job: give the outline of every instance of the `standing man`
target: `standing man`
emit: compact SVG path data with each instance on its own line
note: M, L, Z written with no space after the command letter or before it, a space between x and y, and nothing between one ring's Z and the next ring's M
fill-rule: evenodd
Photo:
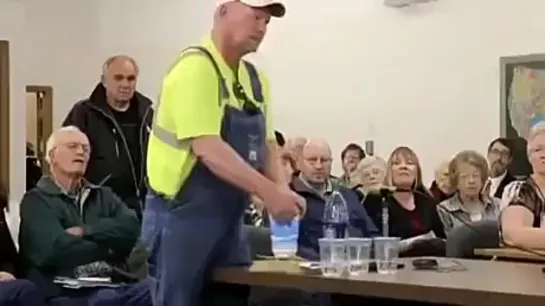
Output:
M304 201L289 189L281 169L271 116L268 81L250 64L242 60L243 56L257 50L265 35L270 17L283 17L286 8L277 0L221 0L215 12L212 33L203 39L201 45L184 50L163 80L160 103L157 107L148 148L147 168L149 177L150 191L146 199L142 233L144 243L148 245L151 291L155 306L247 305L247 292L221 286L207 286L210 274L218 266L249 265L250 261L247 240L242 234L242 218L251 193L262 199L268 213L279 220L291 220L304 211Z
M87 135L93 148L85 176L89 181L95 184L103 184L109 187L141 218L144 195L145 159L145 151L147 144L148 132L151 127L152 115L151 100L136 91L136 86L139 70L135 60L125 55L118 55L107 59L103 66L102 81L95 88L90 97L75 104L64 121L63 126L73 125L77 127Z

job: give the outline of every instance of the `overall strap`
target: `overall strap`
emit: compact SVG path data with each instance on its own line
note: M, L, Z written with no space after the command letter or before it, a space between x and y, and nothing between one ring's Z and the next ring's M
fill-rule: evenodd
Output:
M257 70L254 65L247 61L243 61L249 75L252 89L253 93L254 100L259 103L263 103L264 101L262 86Z
M220 88L220 95L221 99L217 102L221 104L223 99L227 99L229 96L229 92L224 78L217 63L214 59L211 53L205 47L199 46L191 46L181 51L183 52L179 59L175 64L175 65L181 60L185 57L186 51L190 51L188 55L193 51L200 53L208 58L212 64L217 75Z
M181 55L169 69L169 72L187 56L196 53L202 54L208 58L212 64L217 75L218 79L220 93L218 99L218 104L221 105L225 99L229 99L229 91L219 68L211 53L206 48L199 46L191 46L181 51ZM160 104L160 97L155 106L155 110L152 122L152 127L151 132L161 141L176 149L185 149L187 143L177 139L176 134L164 128L157 124L158 109Z

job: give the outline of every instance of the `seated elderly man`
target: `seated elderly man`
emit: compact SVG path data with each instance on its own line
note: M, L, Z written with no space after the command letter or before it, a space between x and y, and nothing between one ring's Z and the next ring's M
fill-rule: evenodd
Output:
M53 133L47 141L47 160L50 167L49 176L42 177L35 188L27 192L22 201L20 211L21 222L19 240L22 255L29 279L35 282L44 292L53 305L94 305L99 302L103 305L126 305L130 299L132 305L150 305L149 294L145 283L113 289L101 289L91 288L69 289L55 284L55 279L59 277L75 278L88 277L112 277L114 282L118 268L123 264L139 236L139 222L135 214L108 188L91 184L83 179L91 149L87 138L77 127L67 126Z
M378 231L360 202L357 195L354 191L334 183L330 178L332 159L331 149L325 141L310 139L303 147L301 154L300 173L292 181L290 185L293 190L306 199L307 205L307 210L305 215L300 222L300 232L298 244L298 252L299 256L311 260L315 260L319 258L318 239L322 237L322 218L326 199L334 190L338 190L343 196L347 204L350 218L349 231L351 237L367 237L377 235Z

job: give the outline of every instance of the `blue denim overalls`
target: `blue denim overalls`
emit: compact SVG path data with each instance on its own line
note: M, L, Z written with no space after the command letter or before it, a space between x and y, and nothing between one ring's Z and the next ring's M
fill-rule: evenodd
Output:
M242 219L249 197L247 193L215 176L204 164L198 161L184 185L172 201L151 190L147 196L142 228L142 239L147 246L149 251L148 266L152 297L155 306L246 305L246 296L234 301L212 290L207 290L205 284L215 268L222 266L249 265L251 261L248 242L242 231ZM224 102L229 100L229 92L217 64L208 50L200 47L191 47L198 50L208 57L214 65L220 81L221 95L220 103L224 104L224 114L221 126L221 137L243 158L255 168L262 171L266 158L265 119L263 113L247 97L244 109L239 110ZM261 85L255 68L247 62L246 67L249 72L256 102L263 103Z

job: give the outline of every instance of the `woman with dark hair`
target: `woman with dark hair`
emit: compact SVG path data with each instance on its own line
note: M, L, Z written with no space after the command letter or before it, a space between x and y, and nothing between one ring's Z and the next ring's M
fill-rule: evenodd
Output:
M46 306L43 296L40 293L38 288L30 281L22 279L16 279L20 271L20 264L16 248L9 230L5 217L5 212L8 207L8 199L6 193L2 190L0 190L0 221L0 306Z

